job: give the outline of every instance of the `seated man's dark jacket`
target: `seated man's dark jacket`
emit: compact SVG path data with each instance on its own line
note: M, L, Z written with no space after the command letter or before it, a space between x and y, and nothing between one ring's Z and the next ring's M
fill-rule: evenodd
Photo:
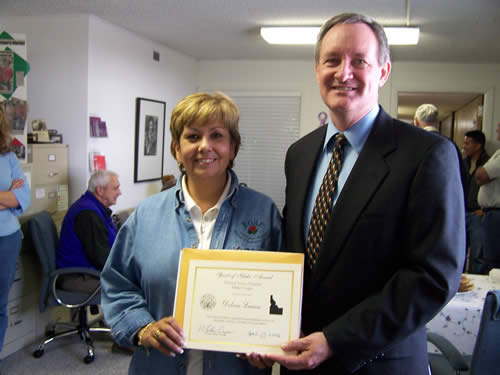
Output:
M100 203L91 192L87 191L69 209L63 221L56 257L56 263L58 268L76 267L82 267L93 268L101 270L103 267L117 234L117 230L111 218L111 210Z
M466 185L466 211L471 212L480 209L480 207L477 201L478 192L480 187L475 180L475 173L478 168L483 165L489 160L489 156L484 149L476 162L475 170L471 173L469 172L471 164L471 158L467 157L463 159L465 168L467 172Z

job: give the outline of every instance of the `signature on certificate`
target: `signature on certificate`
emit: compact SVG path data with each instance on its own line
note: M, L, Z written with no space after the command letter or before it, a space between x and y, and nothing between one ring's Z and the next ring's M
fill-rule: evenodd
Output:
M200 332L206 335L215 336L219 336L224 337L232 334L233 332L230 330L225 329L224 325L217 326L212 324L201 324L198 329Z

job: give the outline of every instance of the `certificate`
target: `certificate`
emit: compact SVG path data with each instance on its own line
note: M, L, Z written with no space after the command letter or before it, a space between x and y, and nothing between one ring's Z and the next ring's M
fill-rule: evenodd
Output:
M242 353L251 352L289 354L281 351L280 343L299 337L302 294L303 268L303 254L278 252L233 250L213 250L183 249L180 256L174 312L174 316L185 332L185 348Z

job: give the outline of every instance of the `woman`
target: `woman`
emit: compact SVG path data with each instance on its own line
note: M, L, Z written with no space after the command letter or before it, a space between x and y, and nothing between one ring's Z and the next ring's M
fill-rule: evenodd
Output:
M240 145L240 137L238 129L239 112L235 104L223 94L198 93L185 97L173 110L170 127L172 137L171 152L176 159L182 174L175 187L147 199L139 205L120 231L101 275L103 295L102 304L106 320L111 327L114 338L120 345L138 345L140 349L135 350L129 369L129 374L239 374L263 374L262 370L255 369L245 360L237 358L233 353L190 351L183 351L183 334L177 322L172 318L175 294L179 253L182 248L223 249L278 250L281 245L281 219L277 208L269 197L239 185L237 177L231 169ZM259 222L258 232L241 231L241 226L246 228Z
M3 107L0 104L0 217L0 307L0 353L2 349L8 321L7 312L7 306L9 290L13 282L16 269L16 263L21 247L21 242L23 237L17 217L27 209L30 203L31 193L16 155L8 149L10 144L9 129L9 125L6 120Z

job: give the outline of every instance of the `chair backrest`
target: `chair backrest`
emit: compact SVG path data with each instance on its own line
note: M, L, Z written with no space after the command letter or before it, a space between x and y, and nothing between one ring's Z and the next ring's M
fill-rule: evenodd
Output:
M51 287L51 274L56 270L56 255L58 240L58 233L54 222L48 211L43 211L30 218L28 226L32 239L34 247L38 256L42 269L42 283L40 292L39 305L40 313L46 310L48 297L51 293L50 289Z
M494 290L488 292L485 299L484 306L482 314L477 338L475 344L471 364L471 375L490 374L498 374L500 370L500 357L499 353L500 333L500 290Z

